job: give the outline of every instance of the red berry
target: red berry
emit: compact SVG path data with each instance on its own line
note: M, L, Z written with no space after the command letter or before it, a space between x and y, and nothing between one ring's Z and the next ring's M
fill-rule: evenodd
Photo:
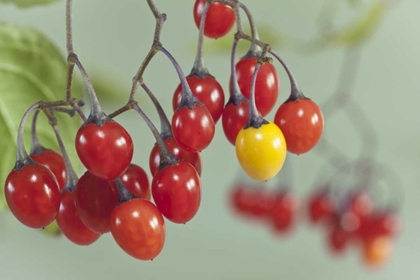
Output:
M349 203L349 207L350 211L354 212L357 216L362 217L366 217L371 214L373 208L373 204L371 199L368 193L361 191L355 193L351 195Z
M64 191L61 195L61 200L60 209L56 218L57 223L62 233L72 242L78 245L84 246L89 245L95 242L101 235L101 234L94 232L87 227L81 220L76 208L75 199L75 193L68 191Z
M175 223L185 223L191 220L197 213L201 200L201 184L199 176L196 170L188 163L182 160L180 160L176 165L169 165L158 171L155 173L152 183L152 195L157 207L167 219Z
M12 170L6 179L4 188L6 201L13 215L24 225L31 228L42 228L47 226L54 221L59 209L60 203L60 193L56 178L50 170L43 165L36 163L25 165L18 170Z
M191 75L187 77L187 81L190 87L192 92L207 108L212 116L214 123L217 123L222 114L224 106L225 101L223 89L214 77L206 75L203 79L196 75ZM173 110L176 111L181 101L182 93L182 87L180 83L175 91L173 97L172 106L173 104Z
M98 177L109 180L113 180L121 176L128 167L131 162L133 155L133 145L131 137L125 129L119 123L112 121L105 121L102 126L98 126L94 123L90 123L81 127L78 131L76 137L76 151L81 161L88 170Z
M240 214L249 214L254 206L255 202L255 195L256 191L254 188L246 186L240 185L238 185L233 188L231 196L231 200L234 211L235 210Z
M348 244L349 244L350 238L349 234L345 231L339 226L334 226L330 231L328 235L328 243L327 241L328 246L333 253L337 254L342 253L346 249Z
M60 190L64 188L67 180L67 174L64 162L62 155L52 150L48 149L44 149L41 153L33 153L29 156L36 162L45 166L50 169L55 176Z
M235 13L233 9L229 6L221 3L211 3L207 13L205 22L204 35L210 38L216 39L222 37L228 33L232 28L235 23ZM196 0L193 12L195 24L199 29L200 25L201 17L203 13L204 7L206 0Z
M272 214L273 210L276 205L276 195L272 191L261 189L257 189L254 197L255 203L253 203L252 207L250 210L253 215L257 217L261 217L264 218L269 217L270 214Z
M215 125L210 113L205 106L195 104L192 110L185 106L175 112L172 119L172 130L175 139L182 149L192 152L199 152L205 149L211 142L215 133Z
M400 221L396 214L392 212L388 211L379 211L375 212L365 219L365 223L364 223L362 232L361 234L363 239L367 239L372 238L378 236L384 236L395 237L400 230Z
M233 103L228 103L223 112L222 117L222 122L223 130L227 139L233 145L235 145L237 136L240 130L244 128L248 121L249 117L249 103L246 101L241 101L237 106Z
M110 218L110 224L112 236L120 247L128 254L136 259L145 260L151 260L158 256L162 249L165 241L165 227L164 220L161 214L154 204L147 200L135 198L127 202L121 204L114 209Z
M199 175L201 176L202 169L202 165L201 156L199 152L189 152L180 147L180 146L173 137L166 138L164 141L167 147L172 154L176 157L184 160L191 164L196 170ZM160 164L160 153L157 144L155 144L150 154L149 161L149 165L151 174L155 174Z
M274 121L284 134L287 144L288 151L295 154L302 154L307 152L313 148L318 142L322 134L324 126L324 120L323 115L318 105L309 99L304 98L294 101L288 101L282 104L278 109L275 116Z
M335 205L332 199L327 192L323 191L319 192L319 191L312 195L309 201L309 205L308 207L309 213L309 217L311 222L316 223L330 219L333 215L335 211Z
M114 181L107 180L94 176L91 172L87 171L79 180L76 187L75 196L76 208L81 219L86 226L93 231L99 233L105 233L110 231L110 217L112 212L117 205L119 200L118 190Z
M125 186L134 196L148 200L150 200L151 194L150 187L150 183L147 175L144 169L139 166L135 164L130 164L128 168L121 177L120 177Z
M288 232L292 228L296 218L297 206L297 201L293 194L287 191L278 194L275 199L275 203L272 209L271 213L271 217L274 227L275 231L279 233L283 233Z
M258 71L255 87L255 100L257 109L263 117L269 113L275 105L279 94L279 82L277 73L275 68L272 63L265 62L260 68L259 73ZM241 58L236 65L236 71L238 83L242 93L248 100L250 97L251 83L257 61L257 58L253 56L248 58Z

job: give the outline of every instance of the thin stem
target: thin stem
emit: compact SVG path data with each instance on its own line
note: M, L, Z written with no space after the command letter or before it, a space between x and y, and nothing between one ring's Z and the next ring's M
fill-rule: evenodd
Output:
M52 127L56 136L57 141L63 158L66 170L67 175L67 179L66 184L64 189L69 191L74 192L78 179L78 177L71 163L70 159L66 150L63 142L57 125L53 125Z
M249 118L245 128L252 127L258 128L263 124L268 123L267 121L262 118L257 109L255 99L255 90L256 80L259 70L264 61L263 57L257 60L257 61L251 82L250 94L249 105Z
M196 75L202 78L209 74L208 70L205 65L204 60L203 54L204 40L204 34L205 22L210 5L210 3L206 1L204 7L200 23L199 32L197 51L195 61L192 69L190 75Z
M178 108L180 108L184 106L186 106L190 109L192 109L195 104L198 104L203 105L193 94L191 90L184 74L180 66L176 60L170 53L169 51L164 48L162 44L155 45L157 49L167 56L167 57L173 65L179 77L181 83L182 89L182 96L180 104Z
M267 51L272 55L278 60L285 70L289 78L291 86L291 92L290 96L286 102L289 101L293 101L298 99L305 98L303 94L298 85L297 81L294 76L292 72L288 66L282 58L275 52L271 49Z
M161 129L160 134L163 139L164 140L168 138L173 137L171 126L171 124L168 119L162 107L155 96L154 95L144 82L142 83L141 84L142 88L144 89L152 101L158 113L160 119Z
M24 165L32 162L25 148L24 143L24 132L26 123L29 116L33 111L40 109L40 102L36 102L38 103L33 104L25 113L21 121L18 129L17 138L17 147L16 160L16 164L14 168L16 170L18 170L24 166Z
M71 60L79 69L83 78L88 91L90 101L91 111L90 116L93 117L97 117L100 119L102 118L104 114L101 107L98 99L92 84L88 75L80 61L77 55L73 53L69 54L69 60Z
M242 101L245 97L242 93L239 86L238 79L236 71L235 57L238 43L239 40L235 37L233 41L231 55L231 99L232 99L234 103L240 101L238 100Z
M245 33L243 32L243 28L242 26L240 13L239 6L240 8L239 2L240 1L236 0L232 3L230 0L229 3L223 3L226 1L216 1L214 2L218 2L226 4L230 6L234 9L236 22L237 29L237 33L241 34Z
M39 153L41 153L45 149L40 143L39 138L38 138L36 129L38 117L40 110L36 110L34 113L33 120L32 118L31 135L31 147L30 154Z
M160 156L161 162L160 160L159 171L163 168L168 165L175 165L178 161L178 159L170 152L159 133L154 125L151 121L138 105L139 104L135 103L133 105L133 109L139 113L150 129L154 136L159 149Z
M66 41L67 54L73 53L74 52L73 47L72 28L72 0L67 0L66 5Z
M250 11L247 7L247 6L242 3L239 3L240 8L244 11L247 16L250 26L251 32L251 36L256 39L258 40L259 38L256 24L251 12ZM249 50L246 56L257 56L262 53L262 48L256 44L252 42Z
M133 77L132 86L129 98L129 102L135 99L135 95L137 90L139 86L142 82L144 72L151 61L158 51L155 46L160 43L160 38L162 29L166 20L166 13L160 13L156 6L152 0L147 0L148 5L154 16L156 20L155 30L153 40L152 46L147 55L141 64L135 76Z

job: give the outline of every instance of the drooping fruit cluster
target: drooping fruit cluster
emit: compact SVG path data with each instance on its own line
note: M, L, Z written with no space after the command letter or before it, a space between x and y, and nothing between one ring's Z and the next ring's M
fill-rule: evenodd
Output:
M394 211L385 207L376 207L371 196L368 192L361 190L355 190L347 192L344 196L337 197L332 194L330 190L322 189L314 192L310 197L308 201L308 217L312 225L317 225L323 228L326 234L326 240L329 250L335 255L339 255L347 251L352 247L358 247L361 251L363 261L369 266L376 267L384 264L390 257L393 251L394 241L398 234L400 229L400 223L399 219Z
M153 44L134 78L127 104L110 114L104 112L87 73L73 48L72 31L72 0L67 0L66 11L66 28L68 72L65 99L47 102L40 101L29 108L22 118L18 131L16 164L5 182L6 200L12 212L21 223L32 228L43 228L56 221L63 234L72 242L79 245L93 244L102 234L111 233L116 242L128 255L141 260L149 260L158 256L164 245L166 233L165 219L178 224L184 224L192 220L198 212L201 201L201 184L202 162L200 152L209 147L214 137L216 124L221 117L226 138L235 146L239 162L248 175L255 180L264 181L273 178L281 169L284 164L288 146L290 152L301 153L309 151L320 138L323 127L323 115L314 103L302 95L293 76L285 63L268 45L258 40L255 24L249 16L252 32L251 37L242 32L239 9L249 11L240 1L220 0L211 1L197 0L194 6L194 19L199 29L197 55L190 74L186 76L173 56L160 41L161 32L167 16L159 11L152 0L147 1L157 21ZM170 61L178 74L180 82L172 97L173 114L170 122L158 101L143 81L143 75L149 63L157 52L163 53ZM216 38L224 36L231 30L236 21L238 34L234 37L231 64L230 98L226 104L223 88L205 66L203 56L203 37ZM135 141L115 117L131 108L139 113L150 129L156 140L149 156L149 165L152 181L143 168L133 162ZM268 221L280 232L290 228L295 212L294 198L286 192L272 194L256 194L257 201L272 201L271 208L250 209ZM86 169L79 179L72 166L59 133L56 112L77 112L83 121L75 136L74 147L80 161ZM276 71L267 53L277 59L287 71L292 85L292 91L289 98L279 109L274 122L263 119L275 106L279 92L279 83ZM57 137L60 153L41 146L36 135L36 117L40 111L45 113ZM90 103L90 111L87 118L72 96L72 83L74 67L79 70L86 86ZM153 101L160 118L161 128L159 132L137 103L134 96L140 86ZM29 155L23 143L26 122L31 112L35 112L32 133L32 148ZM250 51L235 65L236 44L242 39L252 41ZM283 105L293 109L280 111Z
M264 188L260 186L253 184L237 181L230 190L229 201L230 206L234 211L235 213L251 222L256 222L261 225L266 226L274 233L283 235L291 232L296 224L298 217L298 200L294 193L289 189L285 188L273 189Z

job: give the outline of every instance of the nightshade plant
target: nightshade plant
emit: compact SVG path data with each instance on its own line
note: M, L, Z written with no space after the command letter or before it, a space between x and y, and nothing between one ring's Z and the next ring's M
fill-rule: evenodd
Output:
M142 62L132 81L131 90L125 105L111 113L104 112L90 78L74 49L72 31L72 0L66 0L66 26L67 74L64 98L59 100L43 100L35 103L26 111L18 128L16 162L5 183L5 195L9 208L19 221L30 228L44 228L55 220L66 237L77 245L87 245L96 241L100 235L110 232L119 246L129 255L140 260L149 260L158 256L164 246L166 231L165 222L184 224L192 220L198 212L201 200L201 182L200 177L203 167L200 153L210 145L214 137L216 125L220 119L228 142L234 145L240 166L251 179L258 181L267 181L279 174L286 159L286 154L304 154L313 149L321 138L324 126L323 114L316 103L304 95L290 68L270 44L260 40L251 12L244 3L234 0L196 0L194 7L194 19L199 31L196 57L190 72L186 75L167 47L161 40L161 32L166 20L166 14L160 12L153 0L145 0L155 18L156 26L150 50ZM162 53L172 64L179 79L179 86L175 85L172 100L173 113L169 119L142 77L148 65L157 53ZM224 38L236 23L236 27L231 46L229 95L226 99L223 88L205 65L203 47L205 36L212 38ZM135 142L125 128L113 118L129 110L134 110L144 119L156 140L149 159L149 167L152 177L150 181L144 169L132 161ZM58 129L67 120L56 117L76 114L84 122L73 137L77 156L87 171L78 178L71 164ZM41 112L46 116L56 135L60 153L52 151L36 138L37 115ZM79 70L89 97L90 113L85 115L73 93L73 74L75 67ZM139 88L143 89L152 100L160 116L160 133L145 113L135 97ZM280 83L274 62L278 62L285 71L291 86L290 96L279 107L275 108L279 95ZM32 133L33 147L30 153L26 151L23 139L27 120L32 113L35 114ZM250 49L236 61L238 43L242 40L250 42ZM242 10L248 17L251 33L247 34L243 29L240 14ZM273 222L278 229L289 228L291 218L285 221L276 217ZM278 197L277 209L283 209L283 201L288 201L290 195L283 193ZM263 215L267 209L257 208L254 214ZM274 110L275 114L274 120L268 120L267 116ZM293 217L294 207L286 209ZM48 164L52 161L61 163ZM38 157L44 154L44 159Z

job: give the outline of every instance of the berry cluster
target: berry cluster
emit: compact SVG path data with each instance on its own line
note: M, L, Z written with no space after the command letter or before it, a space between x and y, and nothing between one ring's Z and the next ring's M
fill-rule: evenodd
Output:
M292 230L296 223L298 212L298 200L291 190L284 188L276 190L261 188L261 186L254 186L248 183L243 183L237 182L231 191L230 198L230 203L232 208L237 214L250 220L259 222L264 226L269 226L275 233L284 234L288 233Z
M352 246L361 246L362 254L364 262L370 266L377 266L386 262L392 253L393 245L394 240L398 233L400 228L400 222L394 210L384 207L375 207L371 196L368 192L361 190L355 190L349 191L344 195L338 197L333 195L329 190L322 189L317 191L312 194L308 202L308 214L310 222L314 225L321 225L326 232L328 248L335 254L340 254L346 251Z
M5 182L5 194L10 210L21 223L31 228L43 228L56 221L60 229L69 240L78 245L90 245L103 234L110 232L118 245L129 255L140 260L149 260L158 256L164 245L166 233L165 220L179 224L185 224L195 217L200 205L202 164L200 152L209 146L215 134L215 124L221 117L226 138L235 145L239 163L251 178L262 181L273 178L282 168L287 152L302 154L313 148L321 136L323 128L323 116L317 105L303 95L287 65L268 45L258 40L255 24L246 6L238 1L222 0L207 1L197 0L194 9L194 18L199 28L199 41L196 59L189 75L185 75L175 59L160 41L160 36L167 14L160 13L152 0L147 2L156 19L156 27L152 46L134 78L127 104L114 112L107 115L103 110L87 73L73 49L72 30L72 0L67 0L66 15L68 74L65 100L46 102L40 101L31 106L24 115L18 130L16 163ZM227 34L236 21L237 29L232 47L230 97L226 105L222 87L204 66L203 51L203 37L217 38ZM181 81L173 96L173 114L170 122L158 101L143 80L143 74L152 58L159 52L163 53L173 65ZM152 178L151 183L145 170L132 161L134 152L134 141L124 127L113 119L131 108L135 110L147 124L156 140L149 157L149 167ZM84 122L75 135L75 147L79 159L87 170L79 179L71 164L58 130L56 113L78 114ZM270 209L259 209L259 215L269 217L280 231L290 227L295 211L288 194L261 195L262 200L267 199L273 202ZM289 98L278 109L273 123L262 118L274 108L278 96L279 86L277 74L270 58L265 55L270 54L282 64L290 79L292 91ZM61 154L41 146L36 133L37 115L42 111L47 117L56 135ZM87 118L81 109L82 103L77 103L72 96L72 80L75 66L80 71L89 94L90 111ZM151 99L160 117L161 131L159 132L137 103L134 96L140 86ZM35 113L32 125L32 148L29 154L26 150L23 143L26 122L31 113ZM248 53L235 64L236 47L240 39L251 41L251 47ZM252 29L251 37L243 32L239 15L241 8L247 13Z

